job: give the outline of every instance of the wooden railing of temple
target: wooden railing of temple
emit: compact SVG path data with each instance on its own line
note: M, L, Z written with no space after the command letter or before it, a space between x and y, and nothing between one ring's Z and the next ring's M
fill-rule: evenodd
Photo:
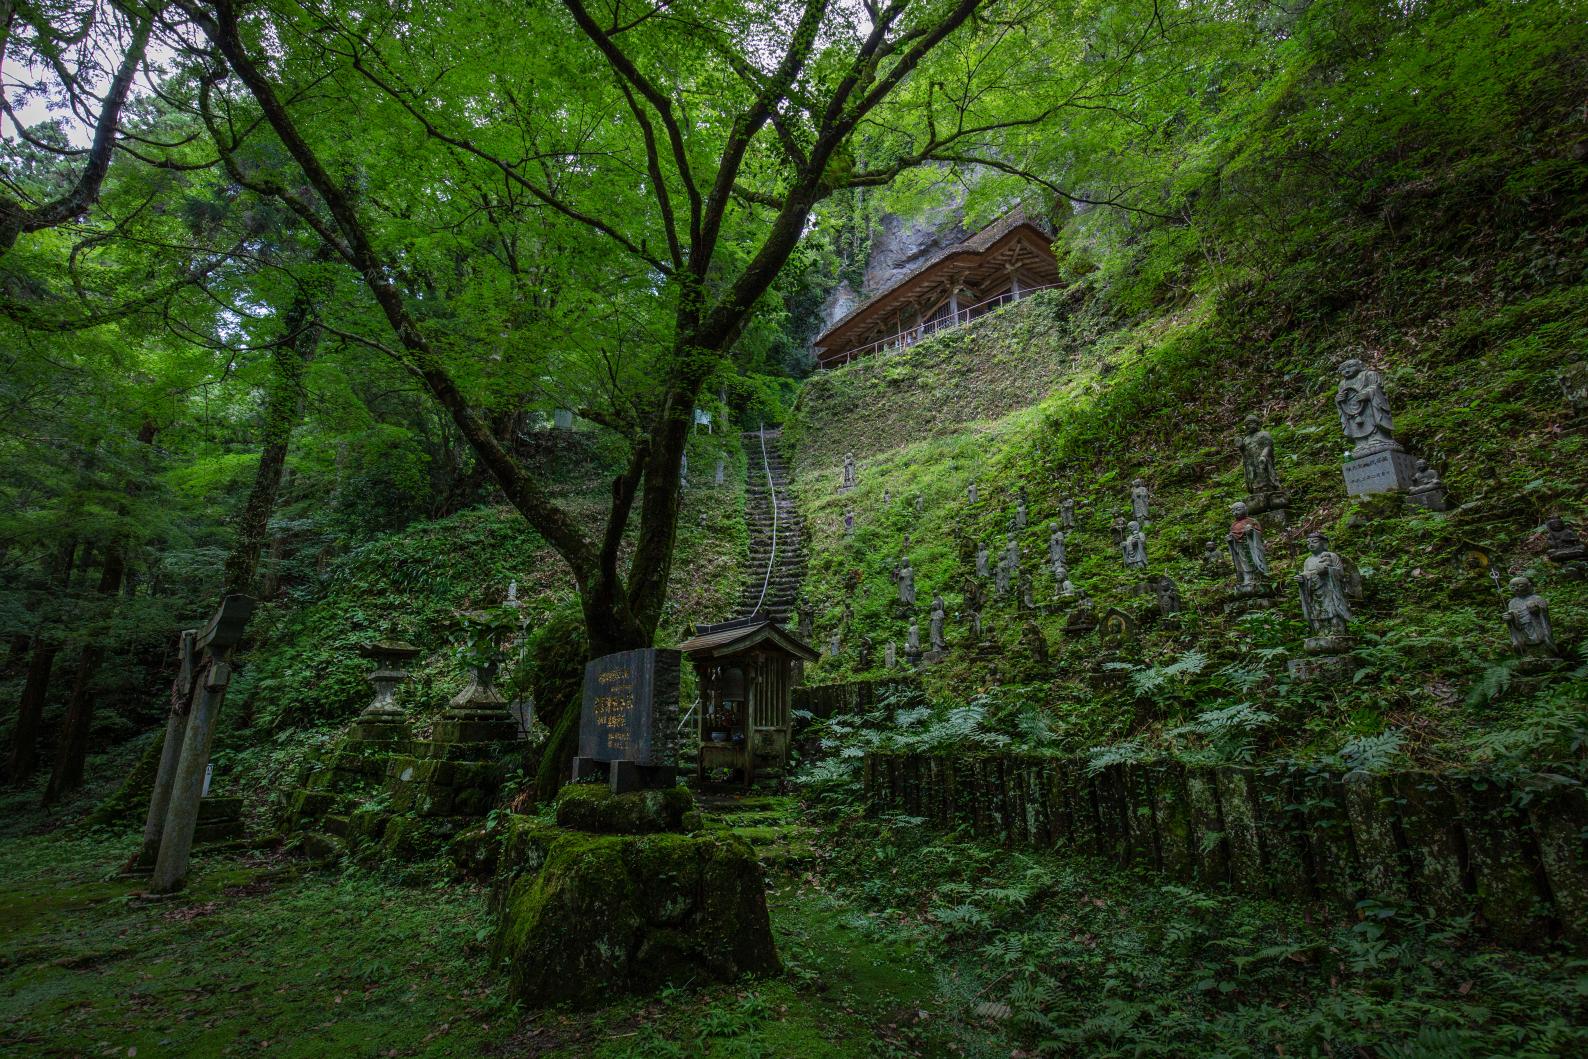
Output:
M902 351L928 336L959 327L999 309L1006 304L1018 301L1034 293L1063 286L1056 283L1023 288L1017 292L1008 291L987 300L959 309L945 317L927 321L888 337L841 353L824 354L817 359L821 368L833 368L881 351Z

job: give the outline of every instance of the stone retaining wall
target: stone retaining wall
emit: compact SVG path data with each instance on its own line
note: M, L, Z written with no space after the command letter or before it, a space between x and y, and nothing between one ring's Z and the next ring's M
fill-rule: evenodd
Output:
M1473 913L1499 940L1528 944L1563 935L1580 948L1588 942L1588 799L1575 783L1517 782L1494 776L1409 772L1387 775L1349 774L1295 766L1193 768L1176 763L1115 765L1090 773L1084 761L1029 754L936 755L874 752L864 760L864 787L872 810L893 810L1024 848L1074 850L1157 871L1173 879L1349 909L1366 897L1394 905L1416 904L1443 918Z

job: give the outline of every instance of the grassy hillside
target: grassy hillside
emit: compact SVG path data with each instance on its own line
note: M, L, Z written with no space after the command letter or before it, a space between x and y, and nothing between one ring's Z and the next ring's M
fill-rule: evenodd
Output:
M1557 511L1578 522L1588 507L1588 431L1570 428L1555 373L1588 346L1588 283L1557 270L1518 289L1504 279L1522 258L1490 260L1480 283L1451 283L1451 260L1426 247L1418 268L1401 259L1396 297L1369 296L1307 323L1276 324L1278 302L1296 293L1277 288L1205 293L1189 306L1107 323L1106 300L1079 287L1012 308L985 324L929 341L899 356L869 359L811 381L795 413L800 485L814 544L810 589L823 642L856 582L843 661L823 664L827 680L856 675L854 647L865 634L881 644L905 637L888 571L907 553L916 569L923 639L930 593L939 589L958 613L978 541L996 557L1013 514L1012 490L1027 489L1031 524L1019 538L1039 603L1056 599L1046 562L1047 524L1066 495L1078 499L1078 526L1067 542L1071 580L1092 596L1099 616L1112 605L1145 612L1107 531L1135 476L1147 479L1159 514L1148 529L1150 573L1172 575L1195 613L1148 626L1137 644L1106 654L1095 637L1066 638L1064 611L1023 622L1008 606L985 613L1000 648L995 658L972 658L963 621L950 622L951 658L926 672L939 697L958 701L1000 685L990 702L1018 734L1051 745L1135 754L1157 744L1190 751L1205 746L1209 712L1234 707L1257 745L1327 753L1364 736L1427 759L1576 754L1585 671L1537 684L1514 680L1500 596L1486 577L1462 569L1455 559L1469 541L1493 549L1502 577L1527 572L1551 604L1558 639L1576 646L1587 627L1588 591L1542 561L1542 520ZM1441 470L1460 512L1444 517L1404 507L1398 497L1347 500L1339 468L1345 444L1332 403L1336 362L1362 356L1384 373L1402 441ZM1237 619L1221 609L1223 581L1203 568L1203 542L1223 542L1231 503L1245 496L1234 436L1244 414L1257 412L1273 432L1291 502L1289 530L1267 535L1281 605L1273 612ZM1347 685L1293 683L1285 673L1305 634L1293 583L1306 531L1317 528L1362 569L1367 597L1356 624L1363 667ZM1529 239L1530 255L1547 239L1549 259L1582 251L1582 229L1555 225ZM861 453L859 490L836 494L842 451ZM1059 364L1065 367L1024 406L1009 409L1018 393ZM1031 654L1037 630L1055 657L1044 667ZM841 513L854 508L858 532L845 539ZM985 402L944 400L967 389L989 394ZM975 478L982 503L969 507L965 487Z

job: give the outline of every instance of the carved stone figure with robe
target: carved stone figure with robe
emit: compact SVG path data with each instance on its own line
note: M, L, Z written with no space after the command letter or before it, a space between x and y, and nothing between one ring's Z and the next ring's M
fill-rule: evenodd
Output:
M931 650L935 652L940 652L946 649L946 643L944 635L944 623L946 616L946 606L940 593L934 593L930 618L929 631Z
M1146 522L1149 517L1149 491L1144 479L1137 478L1133 481L1130 492L1132 515L1137 522Z
M1303 613L1315 635L1346 635L1352 615L1347 597L1347 573L1342 557L1328 549L1326 538L1319 532L1308 534L1307 541L1310 554L1297 578Z
M1066 565L1065 536L1056 523L1049 523L1050 535L1048 546L1050 565L1056 568Z
M1121 544L1121 550L1125 565L1130 569L1143 570L1147 568L1146 538L1138 522L1132 520L1127 527L1128 533Z
M900 603L909 606L915 606L916 600L915 575L908 558L904 558L898 572L898 598Z
M854 487L857 483L856 463L852 453L846 453L844 457L843 468L842 488L848 489Z
M1226 539L1228 550L1231 557L1238 586L1254 588L1265 586L1270 576L1260 522L1248 513L1247 505L1238 501L1231 508L1234 519Z
M1249 495L1260 495L1281 490L1275 463L1273 439L1269 432L1262 428L1259 418L1254 415L1248 415L1243 424L1244 433L1236 440L1237 447L1241 454L1246 487Z
M1559 650L1554 640L1547 602L1535 592L1531 579L1524 577L1515 577L1508 583L1513 598L1508 601L1505 617L1514 649L1521 658L1555 658L1559 656Z
M977 547L975 562L976 573L978 577L985 578L990 575L988 550L985 543L979 543Z
M1346 360L1339 368L1341 378L1335 399L1344 435L1354 444L1354 454L1360 455L1382 448L1395 446L1392 415L1381 376L1357 358Z

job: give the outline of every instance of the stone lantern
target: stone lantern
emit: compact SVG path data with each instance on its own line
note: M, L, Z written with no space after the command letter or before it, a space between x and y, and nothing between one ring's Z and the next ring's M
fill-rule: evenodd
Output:
M395 690L410 678L404 666L419 654L419 649L403 641L382 640L366 646L361 653L373 660L377 668L367 677L375 689L374 699L361 712L353 724L352 739L363 742L398 742L410 739L405 711L395 703Z

